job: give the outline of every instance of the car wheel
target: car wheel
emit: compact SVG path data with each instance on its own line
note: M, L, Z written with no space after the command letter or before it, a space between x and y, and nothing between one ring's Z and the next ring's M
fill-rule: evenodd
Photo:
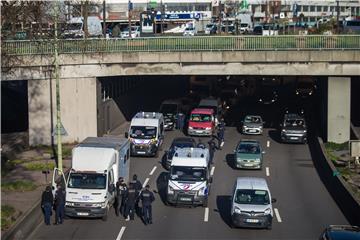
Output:
M272 228L272 224L270 223L266 228L267 230L271 230Z

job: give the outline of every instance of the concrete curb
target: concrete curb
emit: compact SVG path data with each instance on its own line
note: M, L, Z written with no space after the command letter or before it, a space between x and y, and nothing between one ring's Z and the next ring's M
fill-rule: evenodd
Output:
M350 224L360 226L360 202L358 201L350 190L350 188L348 184L342 177L337 174L337 170L332 161L327 158L325 152L325 148L322 139L319 137L313 137L309 145L313 156L315 166L321 179L334 200L337 204Z

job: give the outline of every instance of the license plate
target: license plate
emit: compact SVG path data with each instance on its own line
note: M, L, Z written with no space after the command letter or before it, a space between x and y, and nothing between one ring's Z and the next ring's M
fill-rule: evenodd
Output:
M257 223L260 221L257 219L246 219L246 222L251 223Z
M90 214L86 212L78 212L77 215L80 216L87 216Z
M181 201L191 201L193 199L189 198L185 198L181 197L180 200Z
M249 167L252 166L254 165L252 164L246 163L248 164L245 164L243 165Z
M295 140L299 139L297 138L299 137L290 137L290 139Z
M254 129L250 129L249 132L253 132L252 133L257 131Z
M140 151L136 153L140 154L144 154L146 153L142 151Z
M196 133L202 133L204 131L196 131Z

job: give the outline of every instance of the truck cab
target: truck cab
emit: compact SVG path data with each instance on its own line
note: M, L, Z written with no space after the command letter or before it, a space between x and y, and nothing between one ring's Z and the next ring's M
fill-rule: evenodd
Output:
M131 144L131 155L144 156L156 156L160 147L162 144L164 139L165 123L164 118L162 113L154 112L139 112L132 118L129 130L129 132L125 133L125 137L129 139Z
M160 106L159 112L163 114L165 123L164 128L165 126L165 130L173 130L175 126L178 113L180 113L181 109L181 105L180 101L176 100L166 100L162 102Z
M74 17L70 19L70 20L66 22L64 33L64 37L67 38L83 38L85 34L84 23L84 18L82 17ZM102 27L100 19L96 16L88 16L87 19L87 23L88 33L90 37L101 37L103 33L102 32Z
M209 169L209 150L200 148L182 148L175 151L170 167L166 197L168 203L176 205L187 205L194 206L201 205L205 207L207 206L210 187L212 180Z
M215 124L214 109L196 108L191 112L188 125L188 134L190 135L205 136L210 136L215 133L216 123Z
M53 191L60 180L65 187L66 192L65 207L65 215L72 217L86 217L95 218L100 217L104 220L107 220L109 210L113 205L115 201L115 183L119 177L123 177L126 182L129 179L130 145L127 139L121 139L110 137L88 137L81 143L74 148L72 152L72 166L65 181L65 175L58 169L54 169L53 182Z

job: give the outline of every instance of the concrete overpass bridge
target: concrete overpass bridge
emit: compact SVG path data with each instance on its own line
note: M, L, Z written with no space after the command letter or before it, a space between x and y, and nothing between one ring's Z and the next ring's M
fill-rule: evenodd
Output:
M153 76L164 75L168 76L225 75L264 76L280 76L284 77L311 76L327 78L327 141L342 142L349 140L350 134L350 98L351 78L358 78L360 74L360 35L308 36L285 36L263 37L254 36L206 37L185 38L181 37L124 39L57 40L59 56L62 122L69 134L63 140L68 142L79 141L90 135L100 135L123 120L122 114L112 101L102 101L104 88L101 83L100 78L116 76ZM29 140L30 145L51 143L51 130L54 125L51 114L55 112L54 75L54 41L15 41L17 42L2 42L3 64L2 81L28 80ZM101 117L106 111L115 112L108 122L106 127L99 123ZM133 83L126 83L127 87Z

